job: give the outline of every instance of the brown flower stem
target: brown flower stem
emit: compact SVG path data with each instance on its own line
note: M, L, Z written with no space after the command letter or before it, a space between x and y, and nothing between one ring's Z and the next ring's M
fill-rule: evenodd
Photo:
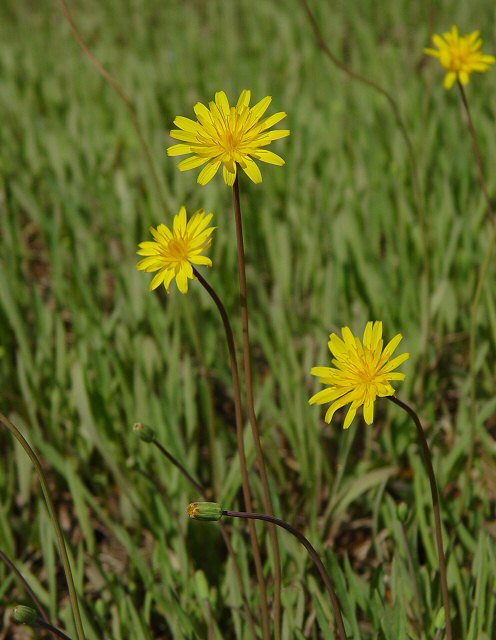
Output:
M16 576L21 583L35 605L39 612L41 617L45 622L49 622L49 619L44 608L39 599L34 592L26 579L7 555L7 554L0 549L0 557L3 561Z
M206 390L206 417L207 433L211 466L212 480L212 484L215 494L219 495L221 488L220 468L216 434L216 429L214 407L214 395L211 381L208 374L208 369L196 322L191 309L189 297L185 295L184 306L185 314L201 369L201 375L205 384Z
M233 567L238 581L242 598L245 607L248 622L253 639L256 640L257 637L253 615L247 598L241 573L235 550L232 546L229 535L225 527L221 525L221 533L227 549L233 563ZM209 491L198 482L177 459L174 455L167 450L155 437L150 443L155 445L165 458L177 468L205 501L209 499ZM147 478L155 484L155 480L149 477Z
M183 465L155 438L150 442L173 464L192 485L201 496L205 497L205 491L200 483L196 480L193 477Z
M474 448L476 415L475 337L477 325L477 319L480 300L486 277L496 243L496 219L485 179L482 158L468 100L462 84L457 81L467 120L468 127L471 139L481 187L486 203L487 217L492 226L492 232L486 254L479 268L476 287L470 310L469 345L470 387L471 417L471 428L472 432L471 445L468 458L467 467L471 466Z
M36 626L47 630L51 633L56 637L60 638L63 640L71 640L71 638L59 629L50 623L45 621L39 618L36 622Z
M318 46L333 64L350 78L374 90L385 98L391 110L405 143L410 163L413 187L417 208L417 213L422 240L424 277L427 293L422 321L422 334L421 379L424 380L427 373L427 348L430 334L431 312L430 290L431 286L430 251L430 244L429 231L426 220L424 199L420 181L420 177L416 155L408 130L402 117L397 103L392 94L374 81L352 70L336 57L328 45L316 19L311 10L307 0L301 0L304 11L311 27ZM420 392L423 393L423 386Z
M36 469L56 536L68 588L70 601L74 618L78 640L84 640L85 636L80 613L77 594L73 578L64 538L60 524L57 517L57 513L50 492L44 471L36 454L22 434L17 428L7 417L0 413L0 421L22 446Z
M443 543L441 522L439 492L432 463L432 458L428 443L422 426L419 418L414 409L404 402L393 396L387 396L387 399L401 408L409 415L415 424L419 438L423 456L429 479L433 505L436 541L439 561L442 596L445 614L446 624L446 640L453 640L450 610L449 594L447 580L446 564Z
M237 174L233 187L233 195L236 229L240 287L240 293L243 339L243 354L248 415L252 430L256 453L257 462L262 482L264 509L269 516L273 516L273 506L265 463L262 450L259 430L254 405L253 385L249 331L249 324L248 303L243 232L239 187L239 174ZM269 525L269 530L274 562L274 635L276 640L280 639L281 601L282 577L280 554L277 533L275 526Z
M286 530L296 537L299 541L307 550L317 568L330 596L332 605L338 628L339 636L341 640L346 640L346 634L339 601L332 584L331 579L327 570L316 550L305 536L291 525L282 519L267 514L231 511L223 510L221 515L229 517L258 520L268 522L269 524L278 526Z
M251 512L252 504L243 434L243 422L240 385L234 336L227 312L222 301L213 288L194 266L193 271L195 276L213 300L221 316L224 328L229 354L234 396L236 430L242 480L242 485L245 504L247 509ZM262 618L264 634L264 638L270 639L270 623L268 609L265 579L263 572L260 550L254 522L249 528L253 551L256 571L261 593Z
M111 87L122 102L127 110L137 135L140 144L159 198L164 209L167 208L167 199L164 193L157 168L154 162L150 148L144 137L138 118L136 108L131 100L117 81L107 70L94 55L91 51L78 30L65 1L66 0L60 0L62 11L77 42L84 54L94 66L98 72Z

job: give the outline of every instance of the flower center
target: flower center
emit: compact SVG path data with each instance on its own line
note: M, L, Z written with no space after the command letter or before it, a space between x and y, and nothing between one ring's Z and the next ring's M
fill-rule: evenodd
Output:
M180 236L175 236L170 242L167 248L167 252L172 260L179 262L184 261L188 259L188 244L187 239Z
M376 368L374 365L374 354L371 350L364 346L364 355L358 377L362 383L368 384L372 382L376 375Z

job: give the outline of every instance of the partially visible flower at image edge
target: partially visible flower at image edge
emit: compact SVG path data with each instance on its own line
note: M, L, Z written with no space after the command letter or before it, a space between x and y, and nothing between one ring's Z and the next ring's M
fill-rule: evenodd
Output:
M194 107L197 121L181 116L175 117L174 124L180 128L170 131L171 137L183 141L166 149L169 156L192 155L177 165L182 172L207 164L200 173L197 180L199 184L206 185L216 174L222 164L225 184L233 186L237 173L238 164L255 184L263 181L259 167L253 159L280 166L286 162L278 155L263 148L275 140L290 135L290 130L268 130L286 116L286 112L279 112L261 120L273 98L267 96L250 108L251 91L243 90L235 106L230 106L226 93L222 91L215 93L215 100L210 102L208 108L199 101Z
M212 266L212 261L202 253L211 246L211 235L215 227L208 227L213 216L212 212L206 215L203 209L197 210L188 222L184 205L174 218L172 230L164 224L160 224L156 229L151 226L150 231L155 241L146 241L139 244L138 255L147 256L137 264L136 269L147 272L158 272L151 281L150 291L163 284L169 294L171 281L175 278L179 290L184 294L188 292L188 279L196 279L193 270L193 265L199 265Z
M483 42L479 30L465 36L460 36L456 26L452 26L451 31L445 33L441 36L437 34L432 35L432 41L439 49L424 48L424 53L438 58L441 64L447 71L444 81L445 89L451 89L457 80L463 85L468 85L470 78L470 74L474 72L485 72L490 69L490 65L496 63L496 58L491 55L483 54L481 50Z
M329 349L334 356L332 362L336 368L320 366L311 368L311 374L319 377L319 381L330 386L320 391L310 398L309 404L317 404L332 403L325 415L326 422L330 422L336 410L346 405L351 404L343 425L344 429L349 428L356 414L358 408L362 405L365 422L370 425L374 418L374 403L377 397L391 396L396 393L390 381L405 379L405 374L393 371L409 358L410 354L406 353L390 359L402 339L402 334L397 334L383 349L382 322L378 321L374 322L368 321L363 336L363 344L359 337L353 335L349 327L342 328L342 339L335 333L330 334Z

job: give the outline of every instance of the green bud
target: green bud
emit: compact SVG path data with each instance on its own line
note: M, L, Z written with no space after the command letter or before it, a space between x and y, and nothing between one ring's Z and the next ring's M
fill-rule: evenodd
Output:
M409 515L408 506L405 502L402 502L398 504L397 509L397 516L401 523L405 523Z
M222 516L222 508L218 503L212 502L196 502L190 504L187 511L190 518L205 521L218 521Z
M36 610L30 607L22 605L18 605L13 608L12 613L12 617L15 622L32 626L37 624L38 620L38 615Z
M142 423L135 423L133 427L133 431L145 442L149 443L155 441L155 433L153 429Z

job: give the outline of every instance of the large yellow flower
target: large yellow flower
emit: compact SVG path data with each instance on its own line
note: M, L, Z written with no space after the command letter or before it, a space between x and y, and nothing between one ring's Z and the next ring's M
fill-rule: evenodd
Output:
M257 164L252 158L280 166L284 165L284 160L276 154L263 148L275 140L289 135L289 130L267 131L285 117L287 113L279 112L260 121L273 99L268 95L250 109L249 105L251 96L250 90L243 90L235 107L230 105L226 93L222 91L215 93L215 101L211 101L208 108L200 102L195 105L194 110L197 117L197 122L182 116L175 117L174 124L180 129L175 129L170 132L171 137L183 141L168 148L167 152L169 156L193 155L179 163L179 169L183 171L195 168L207 163L198 176L198 184L205 185L213 178L222 164L225 183L231 186L235 183L238 163L253 182L258 183L262 182L261 172Z
M442 66L448 71L444 80L445 89L451 89L457 79L463 85L469 84L470 74L474 72L484 72L490 70L490 65L496 63L496 58L491 55L486 55L481 52L482 42L479 30L465 36L460 36L456 26L452 26L451 32L444 33L442 38L439 34L433 34L432 39L438 50L425 47L424 52L439 59Z
M343 427L347 429L351 424L359 407L363 406L364 418L367 424L372 424L374 416L374 403L376 398L394 395L395 391L390 382L394 380L401 380L405 378L405 374L392 371L409 358L409 352L389 360L402 338L401 334L396 335L383 350L382 329L382 322L367 323L363 336L363 344L359 337L354 336L348 326L342 329L343 340L335 333L330 334L329 349L335 357L332 361L336 368L330 367L312 367L311 374L319 377L321 382L331 386L320 391L309 400L309 404L316 404L332 403L325 415L326 422L330 422L336 410L351 402Z
M201 265L212 266L211 259L201 254L211 246L211 235L215 227L207 227L214 214L205 214L203 209L197 210L188 222L184 205L174 218L172 231L164 224L160 224L156 229L152 227L149 229L156 241L146 241L139 244L138 255L147 256L136 265L138 270L149 272L159 271L151 281L150 290L154 290L163 283L168 293L171 281L175 278L179 290L183 293L188 293L188 279L196 279L193 270L193 265Z

